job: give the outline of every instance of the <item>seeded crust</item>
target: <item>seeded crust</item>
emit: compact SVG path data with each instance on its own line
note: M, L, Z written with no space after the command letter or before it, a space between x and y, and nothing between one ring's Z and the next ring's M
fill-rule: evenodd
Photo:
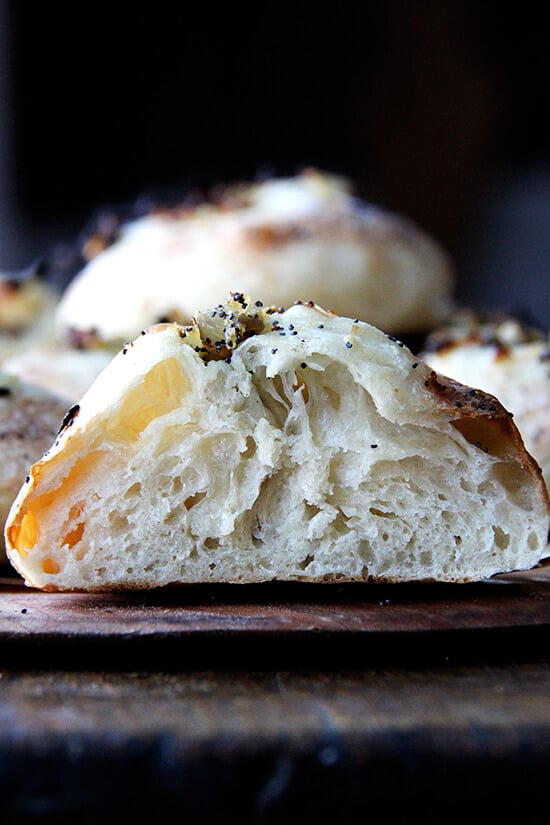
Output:
M471 581L516 569L530 569L547 555L550 504L539 466L525 448L511 415L496 398L438 375L399 341L366 323L301 303L281 312L234 292L227 303L201 314L192 325L162 324L149 328L125 346L66 417L59 436L46 455L34 465L11 510L4 532L10 560L29 585L49 590L116 590L204 582L250 583L276 579L318 582L365 581Z
M222 187L202 203L154 210L138 218L125 220L114 233L111 222L105 231L92 233L84 245L87 261L64 291L56 317L59 338L79 347L120 346L144 328L161 320L189 324L197 312L235 289L264 296L266 304L289 307L296 299L309 299L339 314L356 316L394 334L425 332L446 318L453 305L454 270L448 253L432 238L405 216L395 214L353 197L347 180L310 169L293 178L274 178L255 184Z
M55 438L66 410L64 402L34 386L22 382L13 376L0 373L0 518L3 526L13 502L28 473L31 464L39 459ZM7 563L2 544L0 555L0 563Z

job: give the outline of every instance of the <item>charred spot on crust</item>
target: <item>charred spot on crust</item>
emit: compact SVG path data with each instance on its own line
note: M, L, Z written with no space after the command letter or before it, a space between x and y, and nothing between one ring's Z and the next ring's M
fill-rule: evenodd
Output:
M304 220L302 223L274 224L265 224L246 228L246 240L253 247L259 250L267 250L276 248L292 242L304 241L315 235L316 228L314 220L307 223Z
M441 405L448 410L450 423L470 444L494 457L507 461L511 458L516 465L519 452L523 456L519 473L529 475L542 490L546 498L550 502L541 469L534 458L525 452L521 435L514 422L512 414L505 408L497 398L481 390L467 387L432 370L424 384L437 398Z
M463 411L467 414L475 412L484 413L490 416L511 417L499 401L491 395L485 392L464 386L432 370L424 382L425 386L449 406Z
M80 409L80 404L75 404L68 410L63 419L61 425L59 429L58 434L59 435L66 429L71 426L74 420L79 413Z
M22 288L27 283L37 279L43 279L47 274L47 266L44 260L38 258L28 266L15 272L0 276L0 292L3 291L6 293L15 292Z
M18 291L22 287L22 283L14 278L8 278L2 280L0 284L0 293L7 295Z

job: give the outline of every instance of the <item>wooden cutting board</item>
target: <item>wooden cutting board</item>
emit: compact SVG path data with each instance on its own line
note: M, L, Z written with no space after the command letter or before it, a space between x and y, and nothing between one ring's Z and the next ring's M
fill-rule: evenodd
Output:
M421 642L463 640L492 639L508 645L521 636L521 642L547 640L550 627L550 561L531 571L502 575L480 583L462 585L430 584L403 584L397 585L351 584L318 585L276 582L255 585L194 585L125 593L101 594L71 593L46 593L25 587L19 578L0 578L0 651L4 653L28 650L59 651L70 647L72 651L108 650L160 652L214 650L229 657L241 644L254 642L255 654L299 644L298 656L321 648L326 652L340 650L345 642L361 645L361 650L381 650L398 641L401 654Z

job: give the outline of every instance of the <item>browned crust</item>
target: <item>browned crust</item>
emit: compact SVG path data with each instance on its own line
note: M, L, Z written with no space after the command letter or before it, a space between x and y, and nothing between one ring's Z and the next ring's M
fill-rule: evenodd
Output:
M175 581L156 585L147 580L142 583L127 584L123 582L111 585L107 584L83 588L66 588L55 585L42 585L39 589L45 592L88 593L99 593L134 592L149 589L161 590L173 588L190 588L208 585L228 584L243 587L273 582L295 582L309 584L341 585L361 583L368 584L397 584L405 582L403 578L388 576L375 576L369 575L352 577L336 575L310 576L312 577L299 576L283 579L274 578L241 580L228 578L221 581L211 580L213 581L204 580L193 582ZM457 577L446 579L445 583L462 584L479 580L478 577ZM429 577L406 581L421 583L437 583L442 581ZM37 586L29 583L32 588Z
M292 242L327 239L327 241L346 240L352 243L363 244L375 243L390 244L399 243L419 250L424 249L426 238L422 231L403 216L387 212L373 206L366 205L354 211L327 213L281 222L267 222L255 226L243 227L242 243L259 252L271 251ZM436 250L436 243L430 240L430 248ZM439 249L443 260L444 253ZM450 261L446 261L450 270Z
M518 462L535 484L550 514L550 496L539 464L527 450L520 432L513 419L513 413L507 410L497 398L482 390L466 386L432 370L424 384L436 399L441 410L452 413L451 422L472 444L485 451L509 461Z
M462 349L469 345L473 345L493 349L495 354L495 360L505 360L511 356L513 347L495 339L487 340L478 334L472 334L460 339L454 339L441 336L438 340L435 335L426 347L426 351L436 353L442 357L454 351Z

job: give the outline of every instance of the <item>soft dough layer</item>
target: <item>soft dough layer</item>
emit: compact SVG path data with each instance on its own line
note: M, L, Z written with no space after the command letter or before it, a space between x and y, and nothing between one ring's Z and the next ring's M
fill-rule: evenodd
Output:
M239 293L229 303L201 316L188 328L169 323L152 327L122 349L75 408L52 449L33 468L12 509L5 531L10 558L29 584L46 589L82 589L143 588L179 582L253 582L273 579L332 580L472 580L513 569L533 567L545 554L549 522L548 496L538 466L527 452L510 415L495 398L440 377L395 339L366 324L299 303L282 314L251 303Z

